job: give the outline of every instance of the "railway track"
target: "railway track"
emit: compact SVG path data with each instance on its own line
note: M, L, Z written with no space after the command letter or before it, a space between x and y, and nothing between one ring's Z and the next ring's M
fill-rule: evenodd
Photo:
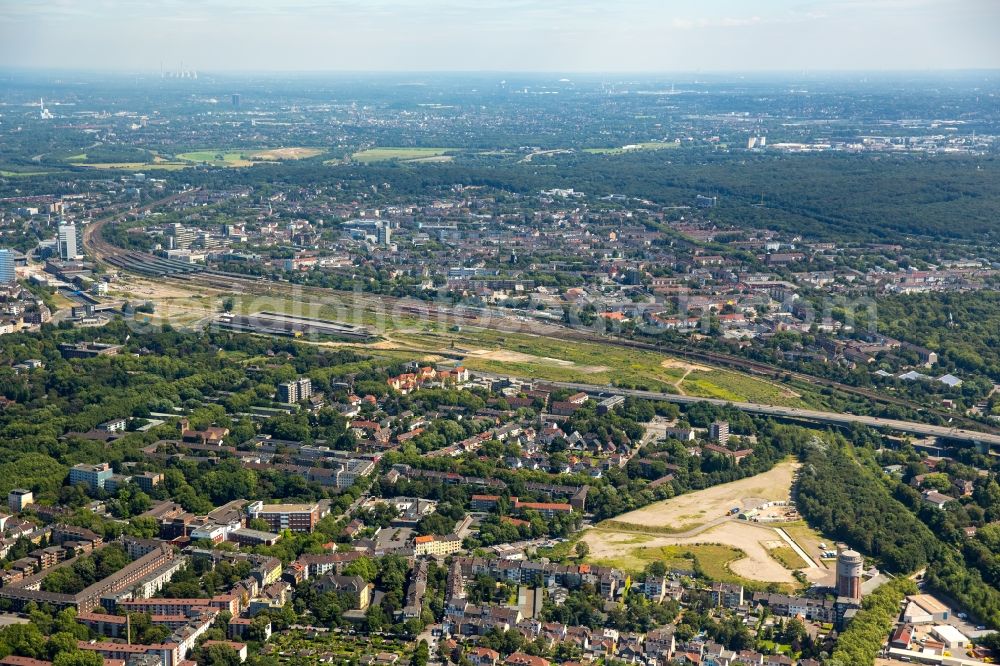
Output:
M935 416L943 422L959 424L987 432L1000 432L1000 430L974 420L864 388L847 385L830 379L806 374L762 362L708 350L696 350L675 345L649 343L611 335L579 330L549 322L535 321L529 323L513 319L510 315L493 310L457 308L393 297L362 294L360 298L364 302L409 315L419 315L438 320L482 327L501 332L526 333L571 341L606 344L673 355L684 359L740 371L752 375L781 381L786 378L824 387L879 404L896 406ZM281 292L280 285L231 276L221 277L200 273L182 277L184 281L218 288L271 294ZM348 302L359 295L322 288L296 285L295 289L304 295L312 295L322 298L336 298L341 302Z
M82 235L83 245L95 260L111 263L107 259L128 254L128 252L108 243L103 237L103 228L110 222L123 219L125 214L150 212L158 207L172 203L199 191L201 187L176 193L146 204L134 209L118 209L111 213L103 216L85 226Z
M610 337L599 337L606 343L668 354L689 360L739 370L748 374L781 380L785 378L822 386L879 403L898 406L936 416L945 422L961 423L968 427L994 433L1000 430L969 418L949 413L865 388L848 385L826 378L810 375L761 362L721 353L704 350L694 350L672 345L645 343L639 341ZM594 338L586 338L589 342Z
M534 334L563 340L605 344L669 354L686 359L737 370L757 376L780 380L787 378L831 389L880 404L898 406L934 416L948 423L960 423L970 428L996 433L1000 430L977 421L864 388L847 385L830 379L806 374L762 362L713 351L692 349L675 345L649 343L611 335L571 328L563 324L526 317L518 317L496 309L463 307L424 302L409 298L336 291L328 288L278 283L260 277L206 270L158 277L165 282L174 281L222 290L268 296L287 294L288 288L293 286L298 295L308 295L342 304L357 304L386 311L481 327L500 332ZM108 223L122 217L120 210L88 225L83 234L83 243L94 258L126 271L135 272L135 254L112 245L102 238L102 229ZM199 188L177 193L127 212L144 212L176 201L197 192Z

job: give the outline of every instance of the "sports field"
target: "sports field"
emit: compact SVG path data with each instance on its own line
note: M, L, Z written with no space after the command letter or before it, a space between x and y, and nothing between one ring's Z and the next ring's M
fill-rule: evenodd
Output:
M456 149L448 148L418 147L378 147L357 152L352 155L352 160L363 163L371 163L389 161L416 162L449 161L452 157L446 154Z
M645 142L612 148L588 148L583 150L584 153L607 155L619 155L634 152L670 149L679 148L680 144L672 142Z
M221 149L206 149L182 153L175 156L180 160L197 164L208 164L213 166L236 167L250 166L259 161L279 161L303 159L319 155L326 151L318 148L298 147L279 147L281 148L225 150Z

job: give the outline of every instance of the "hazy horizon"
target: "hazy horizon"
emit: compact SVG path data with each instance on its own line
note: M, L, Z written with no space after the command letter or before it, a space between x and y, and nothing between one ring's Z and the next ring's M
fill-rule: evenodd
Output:
M1000 24L1000 2L989 0L772 0L752 3L738 0L673 1L623 0L611 6L596 0L465 0L163 0L159 2L58 0L41 5L29 0L9 0L0 6L0 24L6 26L0 45L0 67L7 69L143 72L190 70L219 73L522 73L671 74L821 72L920 72L1000 69L1000 42L994 37Z

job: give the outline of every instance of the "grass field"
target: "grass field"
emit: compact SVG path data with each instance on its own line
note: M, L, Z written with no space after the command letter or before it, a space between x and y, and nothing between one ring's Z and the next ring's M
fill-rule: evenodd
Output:
M96 163L74 162L73 165L92 169L112 169L136 171L157 170L178 170L187 168L193 165L188 163L170 162L128 162Z
M77 304L76 302L68 298L61 293L57 291L52 296L52 300L55 305L60 309L67 308L71 308Z
M208 149L178 154L176 157L181 160L198 164L206 163L215 166L239 167L252 165L254 163L249 159L254 151L234 150L216 150Z
M144 150L145 155L149 155L148 159L143 159L128 161L110 161L102 162L94 160L88 153L73 154L63 159L70 166L94 169L112 169L136 171L153 170L178 170L191 166L189 162L166 159L152 151Z
M46 175L52 172L45 171L33 171L27 172L4 170L0 170L0 177L9 177L16 178L33 176Z
M180 160L196 164L202 164L206 163L213 166L232 167L240 167L251 166L257 161L279 161L305 159L325 153L324 149L303 147L283 147L267 149L239 149L235 150L207 149L182 153L175 156Z
M463 362L469 369L554 381L566 381L647 389L667 393L790 406L806 406L797 393L777 383L737 373L689 363L661 353L593 343L570 341L530 333L497 331L472 327L452 331L451 321L439 321L391 307L380 313L370 298L356 301L351 294L331 292L328 297L302 293L293 287L283 288L268 288L269 295L238 295L237 308L241 313L268 310L302 314L372 327L397 348L425 355L438 353L461 354Z
M615 567L632 573L641 572L650 562L662 560L669 570L695 570L695 559L702 571L714 580L725 582L745 582L743 578L736 575L729 568L732 563L746 555L737 548L719 544L695 544L684 546L664 546L629 549L619 556L607 557L588 557L589 562L595 564Z
M325 152L323 149L302 147L288 147L263 150L255 152L252 156L260 160L277 161L305 159L318 156Z
M639 563L688 549L712 547L711 556L698 559L705 573L716 580L744 579L764 583L795 584L795 579L781 557L781 548L785 546L777 532L767 526L728 518L728 510L733 507L752 507L771 500L784 500L788 498L797 463L785 461L768 472L745 479L678 496L602 522L584 533L583 540L588 544L593 561L614 560L633 569Z
M433 148L382 147L373 148L357 152L352 155L352 160L366 164L387 161L416 162L446 161L452 158L446 154L455 150L451 148Z
M655 352L580 342L571 342L532 334L500 332L470 328L458 333L450 332L413 333L393 337L407 338L414 344L429 348L448 349L467 352L463 362L469 369L556 381L571 381L594 384L609 384L703 397L791 406L804 406L798 394L778 384L737 373L698 366Z
M823 549L819 545L825 543L828 547L832 547L834 541L830 539L825 538L803 521L798 521L789 523L783 523L781 527L815 562L823 567L830 568L830 562L823 560L820 555Z
M785 545L769 549L769 555L780 563L787 569L792 570L797 570L802 568L807 565L798 554L789 546Z

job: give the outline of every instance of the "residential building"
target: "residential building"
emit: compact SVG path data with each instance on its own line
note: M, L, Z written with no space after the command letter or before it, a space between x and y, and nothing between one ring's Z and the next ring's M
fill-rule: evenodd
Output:
M460 550L462 545L461 539L456 535L452 534L447 536L436 536L432 535L420 536L415 537L414 542L414 556L420 556L430 555L441 556L445 556Z
M133 476L132 480L141 489L146 492L152 491L154 487L163 481L163 474L146 471Z
M717 444L724 447L728 441L730 433L729 423L725 421L716 421L709 425L709 439Z
M235 595L229 594L225 595L217 595L211 598L168 598L162 597L121 601L118 605L118 608L129 613L139 612L154 615L175 615L188 614L203 608L224 610L236 615L239 611L239 600Z
M96 429L111 433L123 432L127 429L127 419L123 418L118 418L107 421L98 425Z
M715 604L727 608L737 608L743 604L744 600L744 589L742 585L737 584L714 582L710 589L710 593Z
M8 505L11 511L17 513L23 511L25 507L33 503L33 491L25 489L12 489L8 495Z
M188 228L179 223L173 223L167 226L166 233L170 249L190 249L194 243L196 238L196 234L194 229Z
M499 495L493 495L475 494L471 496L470 507L473 511L478 511L487 512L493 509L501 499Z
M312 396L312 391L311 380L308 378L300 378L294 381L282 383L278 386L277 397L278 402L285 404L296 404Z
M508 657L505 661L506 666L550 666L550 662L543 658L520 652L515 652Z
M331 592L346 593L352 597L354 608L358 610L366 610L371 600L370 593L372 587L359 576L346 576L334 574L328 574L317 581L316 588L319 593Z
M928 490L923 493L923 498L924 502L939 509L943 509L947 503L954 501L954 498L934 490Z
M258 500L247 507L248 513L252 519L261 519L267 523L271 532L280 532L287 529L293 532L312 532L322 516L319 503L307 504L282 504L266 505Z
M514 511L536 511L546 518L549 518L555 515L566 514L572 513L573 509L572 505L568 503L530 502L523 502L516 498L512 498L514 505Z
M49 572L31 573L17 581L0 588L0 599L5 599L12 610L20 610L32 603L39 605L46 604L58 609L74 608L85 613L99 607L103 598L128 590L175 559L176 555L172 546L165 543L159 543L156 549L150 551L130 563L120 570L74 594L48 592L40 589L41 580ZM204 606L206 600L202 599L198 602Z
M500 654L496 651L485 647L474 647L466 652L466 656L474 666L496 666L500 658Z
M69 483L71 485L83 484L91 491L95 491L100 489L104 489L106 483L111 477L113 472L109 463L101 463L93 465L82 463L70 468Z

